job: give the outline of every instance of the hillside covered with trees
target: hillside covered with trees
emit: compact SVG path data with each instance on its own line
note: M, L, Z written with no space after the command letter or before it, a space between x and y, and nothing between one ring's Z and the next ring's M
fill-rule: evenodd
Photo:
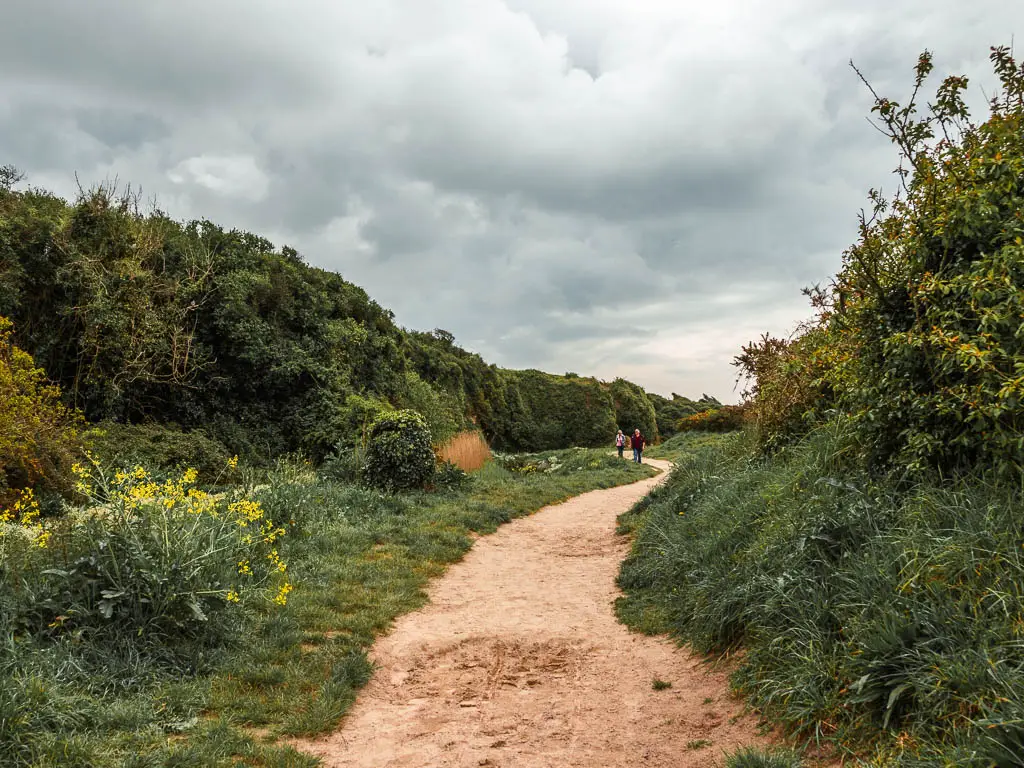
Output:
M207 463L235 454L256 465L296 451L316 461L364 443L368 426L382 410L407 407L424 415L436 444L465 429L479 429L496 450L514 451L609 445L616 428L640 427L649 438L670 430L676 416L711 404L652 397L630 382L500 369L458 346L447 331L408 331L394 323L394 315L340 275L307 265L296 251L247 232L228 231L209 221L177 222L159 210L143 213L133 192L100 184L71 202L26 184L10 165L0 174L0 313L8 346L30 356L42 377L60 388L62 406L84 417L85 436L98 448L137 449L145 458ZM27 474L4 461L8 484L26 483Z

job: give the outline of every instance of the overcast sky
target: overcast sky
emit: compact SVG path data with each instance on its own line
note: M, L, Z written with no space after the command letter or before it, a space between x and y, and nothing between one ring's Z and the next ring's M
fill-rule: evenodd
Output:
M407 328L447 328L462 345L503 366L628 378L655 392L737 399L731 357L764 330L784 335L810 313L800 288L828 280L855 236L856 215L870 187L893 188L894 150L866 121L871 98L847 64L851 57L881 93L903 99L920 50L934 50L937 74L969 74L971 100L982 105L992 88L988 48L1024 35L1024 3L1017 0L719 0L202 0L1 0L0 5L0 164L14 163L36 184L73 198L76 172L84 184L115 178L138 185L176 219L205 218L265 235L363 287Z

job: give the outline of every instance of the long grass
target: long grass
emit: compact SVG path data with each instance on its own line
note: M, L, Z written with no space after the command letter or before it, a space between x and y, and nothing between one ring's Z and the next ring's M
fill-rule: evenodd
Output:
M456 435L437 449L437 456L442 461L449 461L459 468L466 472L473 472L482 468L491 457L491 450L482 434L477 431L466 431Z
M425 584L468 551L474 533L490 533L504 522L585 491L635 481L654 473L649 467L622 462L599 451L559 451L559 470L526 474L508 471L491 462L473 476L466 490L390 495L320 478L303 466L299 472L284 465L264 481L257 497L271 517L289 529L279 544L294 590L283 607L268 603L227 646L195 651L186 668L152 653L140 654L132 643L70 638L54 643L25 641L15 627L5 626L6 643L0 648L0 766L41 768L258 765L279 768L316 765L315 760L276 743L280 737L319 734L335 728L373 671L365 652L395 617L423 604Z
M934 482L906 488L875 478L838 470L846 443L840 429L829 426L771 459L756 456L750 438L742 434L713 438L676 457L677 467L669 481L619 521L621 530L637 535L618 581L627 594L616 606L622 620L641 631L671 633L702 651L718 653L743 648L742 661L732 681L752 704L804 742L831 744L874 765L922 766L926 765L1021 766L1024 744L1024 512L1020 490L975 479L954 484Z

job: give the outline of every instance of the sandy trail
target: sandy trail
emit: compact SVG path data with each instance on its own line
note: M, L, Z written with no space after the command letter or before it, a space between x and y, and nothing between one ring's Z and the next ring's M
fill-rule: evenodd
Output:
M429 603L421 610L401 617L373 649L376 673L336 734L295 745L322 758L326 767L399 768L494 766L502 768L649 766L723 766L722 751L766 741L758 736L753 717L739 716L739 705L728 697L725 673L709 673L700 661L666 640L632 634L614 618L615 576L630 544L614 533L616 517L666 477L665 473L631 485L591 492L517 520L476 541L470 553L429 587ZM672 683L671 689L652 690L654 677ZM648 461L665 470L668 462Z

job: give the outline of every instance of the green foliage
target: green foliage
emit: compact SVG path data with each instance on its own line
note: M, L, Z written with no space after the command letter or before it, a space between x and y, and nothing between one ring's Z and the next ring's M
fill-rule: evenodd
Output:
M703 651L744 650L733 682L758 709L799 737L834 744L879 766L1018 766L1024 743L1024 655L1020 638L1024 628L1023 438L1024 306L1024 69L1001 47L990 56L1001 86L987 122L972 123L961 99L967 80L952 76L943 82L921 118L917 96L933 66L927 52L919 59L912 98L904 105L876 96L874 111L900 153L900 191L891 202L872 191L872 205L830 291L809 290L818 317L789 341L766 337L745 347L736 362L753 383L748 404L756 429L691 446L675 445L677 469L667 483L621 520L621 527L639 534L619 577L627 595L617 606L623 620L647 632L669 631Z
M278 249L257 234L225 230L208 221L174 222L158 210L144 215L134 194L105 185L85 192L72 204L40 189L18 190L19 173L7 168L0 178L0 311L18 324L18 342L63 390L66 404L82 409L88 421L174 425L185 433L200 430L252 464L267 464L276 456L299 451L319 462L337 447L364 443L368 426L380 412L396 408L419 410L439 443L463 429L477 428L505 451L602 444L614 433L612 403L604 387L595 380L504 372L457 346L448 331L408 332L394 325L393 315L339 275L305 265L289 247Z
M450 490L464 490L471 482L471 476L450 461L444 461L438 464L434 479L435 485L439 488Z
M266 517L258 504L237 495L233 500L210 496L194 487L196 470L187 470L180 476L158 484L141 468L108 476L97 463L91 471L79 466L78 491L92 499L92 504L50 524L29 547L17 547L11 531L0 532L0 561L4 602L0 626L12 636L57 642L63 639L128 645L165 657L228 644L239 628L239 614L235 604L258 598L269 584L272 597L283 604L290 589L274 543L286 532Z
M573 448L539 453L517 454L508 454L494 453L493 460L506 471L523 475L537 474L556 475L568 475L573 473L590 472L603 469L611 471L617 468L623 461L610 454L581 448Z
M366 449L361 445L350 447L340 444L333 453L328 456L320 466L319 470L322 477L331 481L356 484L360 479L363 467L366 461Z
M534 451L577 446L589 447L610 444L616 432L615 407L609 388L593 378L573 377L560 377L534 370L515 371L506 370L500 372L506 386L505 398L510 415L509 429L494 436L494 446L500 450Z
M679 458L673 475L641 508L622 519L638 536L618 580L628 596L616 606L622 619L644 631L668 631L702 651L723 652L742 645L744 653L733 683L763 712L802 737L856 747L867 741L886 754L920 755L923 764L984 765L1019 748L1024 659L1019 639L1024 625L1024 502L1018 489L973 482L956 485L923 483L908 491L846 467L849 437L830 426L766 459L758 457L754 440L744 433L722 436Z
M676 425L676 432L704 431L709 432L725 432L740 429L746 424L747 412L747 406L726 405L699 412L679 420Z
M673 392L670 399L653 393L647 393L647 397L654 408L656 420L657 432L662 438L668 438L676 434L676 424L681 419L699 412L722 405L716 399L705 394L700 400L695 401Z
M990 119L979 125L971 123L961 97L967 78L949 76L941 84L926 116L917 117L916 93L932 69L931 56L923 53L916 69L915 94L904 106L879 97L874 108L884 129L901 151L904 193L889 203L873 192L873 216L862 219L860 240L847 253L835 287L845 304L833 322L856 352L849 360L849 388L844 393L871 463L957 471L981 465L1016 478L1024 467L1024 409L1024 337L1019 333L1024 310L1024 101L1024 71L1005 48L995 48L990 58L1003 89L992 99Z
M792 341L765 338L744 348L736 363L754 380L752 412L763 444L772 447L805 433L815 423L836 413L852 419L860 462L874 469L916 473L936 469L947 475L983 468L1016 479L1024 468L1024 336L1019 332L1024 311L1024 108L1024 70L1005 48L994 48L990 59L1001 86L985 123L971 122L961 96L968 83L964 77L946 77L922 117L917 97L933 67L930 53L922 54L916 67L913 95L904 105L877 95L874 107L881 128L899 149L901 189L891 201L871 191L872 211L860 215L860 239L844 254L843 265L830 291L809 290L818 318Z
M436 461L432 446L430 430L422 416L415 411L402 410L383 413L371 425L363 470L363 480L371 486L392 492L424 487L433 477Z
M444 391L439 391L422 379L412 370L405 374L401 392L397 399L400 408L415 411L421 415L425 421L435 444L441 444L453 437L463 424L463 406L455 397Z
M191 467L198 471L200 480L207 483L233 479L234 471L226 471L231 456L223 444L207 435L203 429L183 431L170 425L147 424L127 425L114 422L104 422L83 431L82 441L102 466L121 469L142 465L154 471L183 470Z
M78 415L61 404L59 389L47 382L44 371L36 367L31 357L12 343L13 325L0 315L0 510L12 503L22 489L38 486L67 491L70 484L71 465L79 449L77 432L80 422Z
M352 439L345 406L348 395L366 394L389 401L402 390L406 359L400 352L405 339L389 314L338 275L306 266L287 248L277 253L268 241L247 233L225 231L207 221L178 224L157 211L143 216L131 195L105 186L86 192L73 205L39 190L16 191L0 187L0 282L12 289L4 295L5 308L18 324L18 339L91 421L178 423L185 429L202 428L233 451L257 460L299 449L319 458L337 442Z
M658 428L654 406L648 396L641 387L618 377L610 386L610 392L614 403L616 424L628 435L632 433L634 429L639 428L641 432L647 439L649 443L653 443L658 437Z
M843 348L822 320L819 324L805 328L802 334L793 339L780 339L764 334L760 340L743 346L741 354L734 359L734 363L751 385L744 393L748 420L753 424L762 448L771 451L803 435L817 423L834 401L827 379L843 359Z

